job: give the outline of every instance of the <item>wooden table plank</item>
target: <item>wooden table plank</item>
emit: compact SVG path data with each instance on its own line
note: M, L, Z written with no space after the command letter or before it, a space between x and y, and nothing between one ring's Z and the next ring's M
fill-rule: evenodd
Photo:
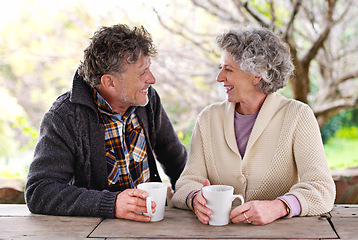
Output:
M358 204L355 205L351 204L342 204L338 205L335 205L332 211L331 210L331 214L333 218L336 217L353 218L358 218Z
M333 209L330 214L332 215L331 221L338 236L343 239L357 239L358 237L358 205L342 204L338 205L335 205Z
M327 219L318 217L300 217L289 219L280 219L270 224L263 226L256 226L249 224L231 224L224 226L211 226L200 223L192 212L188 211L171 208L167 208L164 221L159 222L147 223L143 223L126 220L116 219L105 219L93 232L89 237L98 237L123 238L127 239L140 238L170 239L177 238L195 239L199 238L212 239L222 239L245 238L255 239L266 238L277 239L292 238L308 238L313 239L328 238L337 238L337 236L331 227Z
M102 220L101 218L69 217L50 216L40 215L32 215L25 217L0 217L0 239L21 239L25 237L27 238L40 239L54 239L58 238L73 239L85 239Z
M358 226L358 218L344 218L332 217L331 220L338 235L341 239L357 239L358 237L358 230L357 232Z
M26 216L30 216L31 214L26 205L24 204L0 204L0 217L13 216L20 216L18 217Z

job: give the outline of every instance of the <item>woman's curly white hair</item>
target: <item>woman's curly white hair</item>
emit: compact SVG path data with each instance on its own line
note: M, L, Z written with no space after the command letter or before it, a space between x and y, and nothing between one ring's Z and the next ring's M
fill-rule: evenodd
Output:
M272 93L285 86L294 69L294 66L291 60L289 46L278 37L278 36L268 29L264 28L245 27L235 31L233 30L227 32L217 37L217 43L220 48L232 54L235 61L240 64L240 68L247 73L257 76L261 76L263 78L258 85L260 91L266 94Z

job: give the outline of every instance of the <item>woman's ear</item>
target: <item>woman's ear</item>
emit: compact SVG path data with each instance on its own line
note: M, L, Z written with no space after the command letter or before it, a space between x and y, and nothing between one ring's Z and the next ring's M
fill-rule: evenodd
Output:
M262 80L262 76L260 75L257 76L256 75L253 81L253 84L256 85Z

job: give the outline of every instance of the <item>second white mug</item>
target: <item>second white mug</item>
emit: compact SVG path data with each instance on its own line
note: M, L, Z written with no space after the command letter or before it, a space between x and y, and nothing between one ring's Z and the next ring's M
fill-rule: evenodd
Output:
M229 217L232 205L233 199L240 198L241 204L245 203L242 195L234 195L233 192L234 190L232 186L224 185L211 185L202 188L203 195L207 202L206 206L212 211L212 215L209 218L209 225L213 225L218 226L227 225L229 222Z

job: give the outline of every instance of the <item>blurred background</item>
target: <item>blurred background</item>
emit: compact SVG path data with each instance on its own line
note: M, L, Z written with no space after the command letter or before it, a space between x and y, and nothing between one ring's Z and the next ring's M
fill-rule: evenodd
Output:
M151 33L159 54L152 61L152 70L157 80L155 86L182 142L189 148L191 133L197 115L207 105L225 99L225 89L215 81L219 63L219 53L215 45L215 37L226 30L243 25L259 25L270 28L278 34L289 44L296 69L295 74L284 89L278 91L287 97L296 99L309 104L316 115L321 131L327 159L332 170L358 168L358 17L358 2L354 0L214 0L70 0L0 0L0 94L2 101L0 101L0 187L13 187L23 191L29 165L32 160L33 152L38 136L39 126L43 115L59 95L71 88L73 76L82 58L83 51L89 43L89 39L100 26L107 26L122 23L132 26L142 25Z

